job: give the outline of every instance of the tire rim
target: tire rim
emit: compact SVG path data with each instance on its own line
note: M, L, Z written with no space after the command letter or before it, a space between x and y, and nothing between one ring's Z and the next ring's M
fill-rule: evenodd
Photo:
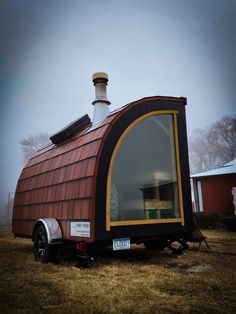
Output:
M41 260L44 257L46 249L46 240L44 235L42 234L38 234L37 244L36 253L37 251L37 255Z

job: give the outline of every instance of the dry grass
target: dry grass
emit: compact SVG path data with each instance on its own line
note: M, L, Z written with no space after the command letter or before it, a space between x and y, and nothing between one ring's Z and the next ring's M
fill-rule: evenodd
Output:
M11 226L4 225L0 225L0 237L7 237L12 236L11 227Z
M1 251L0 260L0 313L133 313L236 313L236 282L235 278L236 270L236 233L213 231L204 232L209 239L210 251L203 246L199 252L197 245L191 245L190 250L179 256L171 255L167 249L160 253L147 251L141 246L136 246L130 251L115 253L108 249L98 254L97 260L93 267L86 269L76 268L74 261L69 258L56 265L43 265L34 261L32 253L32 242L26 239L0 238L0 247Z

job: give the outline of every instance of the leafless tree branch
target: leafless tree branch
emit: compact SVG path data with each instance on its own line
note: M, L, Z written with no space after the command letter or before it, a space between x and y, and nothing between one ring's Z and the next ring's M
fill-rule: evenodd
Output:
M50 142L49 135L46 133L36 133L38 134L31 135L26 138L23 139L20 143L23 154L23 155L24 162L28 161L27 160L35 155L37 151L43 148L49 144Z
M208 128L199 130L195 130L189 141L189 151L190 165L191 173L195 173L204 171L212 169L219 167L232 160L236 158L236 116L224 116L221 120L215 123Z

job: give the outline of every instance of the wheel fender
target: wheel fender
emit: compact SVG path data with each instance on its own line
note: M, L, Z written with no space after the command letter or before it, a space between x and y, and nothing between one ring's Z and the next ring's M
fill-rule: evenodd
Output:
M48 243L50 244L54 244L58 243L62 241L62 233L61 228L58 222L55 218L45 218L43 219L39 219L35 222L33 231L33 235L38 225L42 224L45 228L47 233Z

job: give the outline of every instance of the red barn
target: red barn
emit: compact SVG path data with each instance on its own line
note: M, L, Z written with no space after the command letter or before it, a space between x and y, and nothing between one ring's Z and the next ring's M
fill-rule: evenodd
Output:
M192 175L193 184L194 188L194 194L196 211L199 212L203 211L207 213L213 214L217 214L221 218L225 216L229 216L234 214L234 196L232 193L233 187L236 187L236 159L220 168Z

